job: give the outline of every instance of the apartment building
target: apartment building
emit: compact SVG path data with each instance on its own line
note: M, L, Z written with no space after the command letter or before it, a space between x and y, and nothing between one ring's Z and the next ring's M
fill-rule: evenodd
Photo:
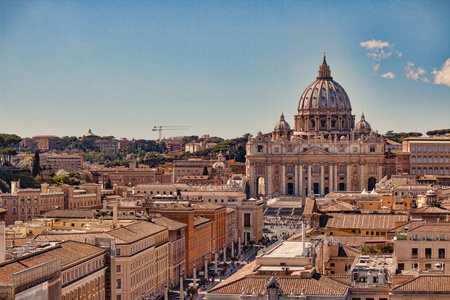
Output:
M154 169L140 168L135 169L129 168L124 168L119 167L115 168L111 168L97 169L91 170L93 177L93 181L99 184L104 185L108 177L112 185L127 186L135 186L139 184L151 183L155 183L155 178L156 172Z
M176 286L180 283L180 276L189 275L185 273L185 234L187 225L183 223L176 221L161 216L159 217L155 217L151 219L151 222L161 226L167 227L169 231L169 255L168 276L169 288Z
M435 175L446 176L450 175L450 138L446 136L441 136L439 137L412 137L404 139L402 143L402 151L409 154L410 175Z
M395 229L396 234L394 242L394 254L397 258L397 269L401 271L406 270L444 270L445 274L450 274L450 223L437 223L411 222Z
M0 281L1 285L0 292L2 299L44 299L60 299L64 300L75 299L105 299L106 291L106 253L105 249L92 245L71 241L67 241L49 246L35 252L26 252L20 257L0 263Z
M50 191L39 189L30 189L32 188L22 189L19 188L19 182L11 182L11 193L7 194L0 194L0 199L1 207L7 210L4 217L7 225L11 225L16 221L28 222L37 217L44 212L55 208L56 207L64 207L64 193L59 191Z
M40 155L40 164L43 169L60 170L60 169L64 170L68 172L78 171L83 168L83 160L82 156L65 154L60 155L56 154L44 154L46 153Z
M115 238L116 250L116 278L117 300L143 299L144 297L164 290L165 285L168 281L169 249L169 230L165 227L161 226L145 221L141 221L106 232L108 236Z
M186 274L192 274L194 263L198 270L204 266L205 256L209 262L213 254L214 249L212 249L212 221L204 217L196 216L192 207L182 205L177 203L172 205L169 207L154 212L160 212L165 217L183 223L187 225L185 233L185 266Z
M227 207L210 203L199 203L191 205L194 210L194 215L206 218L212 221L211 242L211 249L214 250L221 251L226 243L227 238L227 234L226 230L227 228L226 223L227 219L226 214L226 208Z
M176 183L180 181L182 177L189 176L202 176L205 166L209 174L211 174L213 161L198 159L191 159L187 160L173 160L173 183Z
M41 136L36 136L32 137L33 141L37 144L38 149L44 151L56 149L60 149L64 148L66 144L64 140L56 136L52 135L45 135Z

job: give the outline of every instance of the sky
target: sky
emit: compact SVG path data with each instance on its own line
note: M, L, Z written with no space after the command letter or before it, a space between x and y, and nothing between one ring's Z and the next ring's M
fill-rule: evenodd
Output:
M163 137L206 134L227 138L240 137L246 133L271 132L283 112L288 123L293 127L299 99L305 88L316 79L324 51L333 77L348 93L357 122L363 111L372 128L382 134L391 129L395 132L426 131L450 127L450 1L11 1L1 0L0 5L0 133L13 133L25 138L37 135L82 136L90 129L97 135L144 139L158 139L158 133L151 130L155 125L192 126L185 130L163 131Z

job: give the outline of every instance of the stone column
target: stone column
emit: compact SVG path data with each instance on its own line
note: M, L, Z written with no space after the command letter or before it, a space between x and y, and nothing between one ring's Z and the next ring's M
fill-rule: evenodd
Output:
M218 252L219 251L215 250L214 255L215 260L214 265L214 270L216 274L217 272L217 266Z
M294 184L295 191L294 193L295 195L299 195L299 180L298 176L299 178L298 167L299 169L298 163L295 163L294 166L295 179Z
M234 249L234 239L232 239L231 250L231 257L234 257L235 256Z
M367 183L366 176L366 168L364 163L362 163L361 166L361 173L359 177L360 179L360 187L362 191L365 187Z
M241 254L241 234L239 234L238 247L238 256L237 254L238 258Z
M281 193L282 195L286 195L286 185L285 180L286 176L285 169L285 164L286 163L282 162L281 169Z
M184 292L183 281L184 277L183 279L183 275L181 272L180 277L180 300L183 300L184 298ZM166 289L166 294L168 294L167 287Z
M329 167L329 191L330 193L334 191L333 180L334 173L333 172L333 166L334 168L333 164L330 164Z
M271 197L273 193L272 190L272 165L269 161L269 163L267 163L267 180L266 184L267 186L267 195L265 196Z
M378 163L378 172L377 176L378 174L377 178L378 178L377 182L381 181L383 177L383 168L382 164Z
M347 184L346 190L349 191L351 190L351 175L350 164L347 164L346 173L346 183L347 181L346 186Z
M226 261L226 251L227 249L226 244L224 244L223 249L223 262L225 265Z
M340 167L336 164L335 163L334 170L334 174L333 172L334 180L334 190L337 191L338 191L338 167Z
M322 163L320 166L320 192L321 196L324 196L324 166Z
M197 287L197 285L196 284L197 282L196 275L197 277L196 272L196 265L194 262L193 271L193 287L196 291Z
M312 186L312 180L311 171L312 167L310 163L308 163L308 178L307 176L308 184L308 194L311 194L312 192L311 188Z
M302 196L304 195L304 175L303 164L300 164L299 167L300 182L299 183L299 191L300 189L299 195Z
M205 272L204 276L207 283L208 281L208 260L206 255L205 258Z

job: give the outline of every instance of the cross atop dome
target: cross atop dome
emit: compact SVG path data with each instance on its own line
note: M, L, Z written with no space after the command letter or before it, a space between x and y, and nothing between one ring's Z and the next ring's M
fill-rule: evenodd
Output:
M317 79L328 79L332 80L331 73L329 67L326 62L326 56L324 51L323 62L319 69L319 73Z

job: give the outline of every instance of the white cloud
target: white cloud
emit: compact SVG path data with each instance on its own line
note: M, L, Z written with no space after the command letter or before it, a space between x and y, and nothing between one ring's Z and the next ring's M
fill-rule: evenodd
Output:
M434 71L432 73L434 76L434 84L441 84L445 85L450 86L450 57L444 64L441 69L442 70L437 71L435 68Z
M428 73L425 70L419 67L420 68L415 68L415 64L409 61L408 61L407 65L405 68L405 74L407 78L417 81L418 80L422 80L420 81L427 83L431 81L426 77L424 76Z
M391 72L387 72L387 73L381 75L382 78L392 79L395 78L395 74Z
M398 56L400 59L402 57L403 53L401 51L397 51L397 49L395 52Z
M367 49L381 49L385 47L391 48L389 47L391 47L388 42L384 42L380 40L377 40L379 41L373 39L373 40L368 41L364 42L360 42L360 46Z
M391 57L392 53L392 51L385 52L382 48L381 50L376 50L372 52L367 53L367 56L372 58L377 61L380 61Z
M380 65L379 63L377 64L373 67L374 72L378 72L377 71Z

